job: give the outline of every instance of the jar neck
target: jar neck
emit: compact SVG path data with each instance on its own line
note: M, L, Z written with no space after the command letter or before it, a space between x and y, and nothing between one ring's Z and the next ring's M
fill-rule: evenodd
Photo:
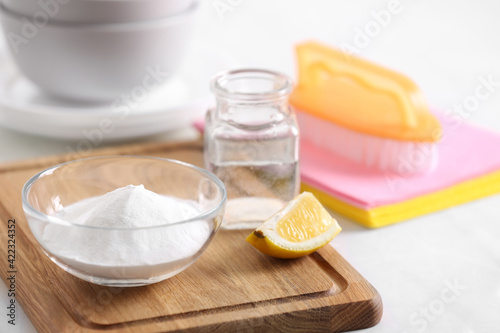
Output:
M290 115L290 110L288 103L288 98L292 88L292 81L285 75L275 72L264 70L247 69L226 72L217 76L212 80L211 87L212 92L215 94L217 103L215 111L216 117L220 119L241 127L252 128L256 128L268 126L281 121Z

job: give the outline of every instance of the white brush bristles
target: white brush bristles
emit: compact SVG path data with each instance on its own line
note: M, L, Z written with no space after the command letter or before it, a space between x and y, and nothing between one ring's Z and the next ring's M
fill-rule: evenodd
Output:
M354 131L336 124L297 110L296 112L301 134L301 139L308 141L318 147L337 154L348 159L356 162L368 168L391 172L399 174L403 176L411 176L412 174L426 172L433 168L437 161L437 153L436 144L431 142L423 142L403 141L378 137Z

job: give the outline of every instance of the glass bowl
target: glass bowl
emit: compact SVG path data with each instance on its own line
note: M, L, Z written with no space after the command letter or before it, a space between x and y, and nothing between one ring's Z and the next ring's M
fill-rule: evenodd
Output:
M33 176L25 185L22 192L23 208L32 233L51 260L67 272L92 283L110 286L139 286L158 282L173 276L187 268L204 252L221 225L226 201L226 191L224 185L216 176L205 170L186 163L162 158L131 156L107 156L82 159L54 166ZM158 215L157 221L137 221L137 225L125 227L104 209L103 215L107 216L106 224L84 224L91 214L96 214L92 207L103 207L101 195L123 187L142 184L148 190L174 201L176 207L190 207L189 212L184 219L163 221L163 215ZM161 208L156 202L153 207L162 213ZM75 208L83 203L87 206Z

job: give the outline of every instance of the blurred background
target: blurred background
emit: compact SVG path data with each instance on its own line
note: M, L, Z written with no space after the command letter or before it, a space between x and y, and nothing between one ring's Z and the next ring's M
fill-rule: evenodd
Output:
M336 1L314 0L306 2L300 1L275 1L216 0L212 1L201 1L193 33L192 48L222 57L227 67L260 67L282 71L295 77L295 64L294 45L302 41L312 39L343 49L401 72L411 77L421 88L433 108L452 111L457 109L481 82L481 77L500 81L500 45L495 34L499 25L497 15L500 11L500 3L484 0L479 2L442 0L438 2L401 0L397 1ZM4 161L68 151L68 143L76 150L77 142L46 139L17 133L0 128L0 160ZM494 92L473 111L465 114L467 120L495 130L500 130L500 93ZM164 135L149 137L141 140L158 140L182 138L196 134L185 129ZM378 18L391 7L395 9L388 19ZM198 86L208 86L208 82L197 82ZM200 64L193 64L192 68L198 68ZM3 40L2 50L7 49ZM15 141L15 147L10 144Z
M301 0L201 0L191 46L224 58L229 67L259 67L282 71L295 78L294 44L312 39L343 49L408 75L420 86L432 108L460 115L465 120L500 133L500 42L497 35L500 30L500 2L491 0L474 1L440 0L361 0L355 1ZM473 249L487 241L491 243L491 234L486 230L471 238L460 232L460 226L472 224L478 219L498 222L498 195L483 200L379 230L367 230L348 221L341 221L344 230L334 245L379 291L384 302L384 316L381 323L366 332L428 332L491 333L499 331L500 290L500 257L498 245L486 251L498 260L495 267L481 260L480 252L474 254ZM67 152L69 146L75 149L78 141L44 138L21 133L0 127L0 161L9 161L43 155ZM447 286L454 283L466 285L465 291L459 290L458 300L450 304L439 315L423 316L420 311L427 309ZM180 140L197 138L198 132L189 125L168 132L124 142ZM5 319L0 322L0 332L34 332L29 320L20 313L16 327L7 326ZM485 81L489 82L490 94L476 106L467 109L464 105ZM422 241L429 243L418 254L411 251ZM388 19L380 21L381 15L389 10L393 12ZM4 284L0 284L0 296L7 293ZM4 41L0 48L5 53L6 46Z

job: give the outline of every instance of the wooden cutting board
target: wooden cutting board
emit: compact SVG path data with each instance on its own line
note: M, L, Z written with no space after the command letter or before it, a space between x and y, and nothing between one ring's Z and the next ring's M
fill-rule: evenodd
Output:
M0 272L5 283L9 269L7 260L8 220L15 219L16 227L16 299L40 332L337 332L366 328L378 324L382 314L381 298L375 289L329 245L310 256L293 260L279 260L261 254L244 241L249 231L220 231L205 253L185 271L165 281L145 287L127 288L113 288L95 285L74 277L55 265L42 251L28 227L21 207L21 190L24 183L34 174L55 164L79 157L66 155L0 165L0 235L4 259L0 261ZM98 150L91 155L131 154L159 156L177 159L201 166L203 162L201 142L180 143L136 145Z

